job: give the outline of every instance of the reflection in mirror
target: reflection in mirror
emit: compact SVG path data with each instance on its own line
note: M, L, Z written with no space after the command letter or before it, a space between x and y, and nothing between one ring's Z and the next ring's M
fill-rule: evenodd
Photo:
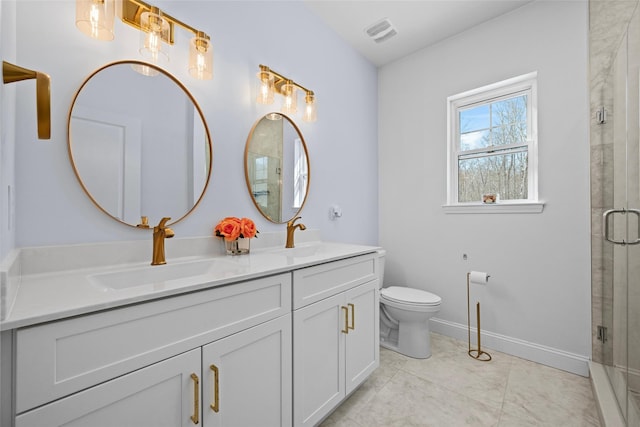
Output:
M77 92L69 114L68 133L68 148L74 170L84 190L100 209L118 221L134 226L141 222L141 217L146 216L150 225L154 225L163 217L171 217L174 223L188 215L196 206L204 194L210 177L212 151L209 131L200 108L185 87L175 78L159 68L157 76L149 77L133 71L132 65L143 64L135 61L124 61L106 65L88 77Z
M307 149L303 136L293 121L288 117L279 113L269 113L257 121L249 135L245 150L245 175L248 189L254 203L262 215L269 220L276 223L284 223L295 217L301 210L306 200L309 186L309 165Z

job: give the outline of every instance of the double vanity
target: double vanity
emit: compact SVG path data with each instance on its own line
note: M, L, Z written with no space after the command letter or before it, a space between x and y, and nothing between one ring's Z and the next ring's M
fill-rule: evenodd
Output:
M83 190L99 210L121 223L146 232L155 223L153 249L150 240L19 249L12 252L0 267L0 424L4 427L80 426L91 427L162 427L191 426L276 427L317 425L375 370L379 363L379 268L376 247L323 242L317 237L287 249L283 238L262 232L259 246L244 256L225 256L216 237L174 239L169 242L164 266L164 239L174 235L170 226L190 215L205 194L211 176L212 142L202 111L184 85L160 68L136 61L118 61L96 70L84 81L73 99L68 122L68 147L72 167ZM287 225L290 234L286 246L293 246L293 230L307 228L302 224L293 225L305 203L309 187L309 157L303 135L293 121L284 114L270 113L257 120L246 141L244 170L248 193L259 213L270 222ZM142 66L159 74L152 80L133 71Z
M72 426L310 426L319 423L377 368L379 362L378 267L375 247L312 241L287 249L280 245L253 250L250 255L232 256L210 253L206 256L190 254L188 250L167 255L167 265L150 267L148 259L118 264L117 257L125 257L118 243L22 250L5 268L4 286L13 285L13 299L2 322L2 426ZM206 247L219 239L173 239L171 247ZM132 253L150 253L134 249L149 242L128 242Z

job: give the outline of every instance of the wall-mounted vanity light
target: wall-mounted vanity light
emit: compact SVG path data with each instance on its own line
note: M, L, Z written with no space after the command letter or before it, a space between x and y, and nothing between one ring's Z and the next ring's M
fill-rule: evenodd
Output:
M82 32L91 37L100 40L112 41L114 37L113 26L114 28L115 5L113 1L105 0L76 0L76 25Z
M176 25L194 34L189 45L189 61L188 68L190 75L201 80L208 80L213 78L213 49L208 35L163 12L158 8L139 0L122 0L121 20L142 32L140 52L147 61L157 64L168 61L169 57L162 43L173 45ZM102 40L112 40L114 36L113 30L115 10L115 0L76 0L76 25L84 33L90 37ZM150 75L152 70L150 67L142 67L136 71Z
M51 130L50 111L50 78L47 74L31 70L3 61L3 83L7 84L29 79L36 79L36 100L38 139L50 139Z
M256 102L260 104L272 104L274 101L274 94L278 93L283 96L282 113L289 115L295 114L297 110L297 90L305 91L305 106L303 116L303 120L309 122L315 122L317 119L316 105L314 92L302 86L290 79L272 70L268 67L264 65L260 65L260 72L258 73L259 87Z

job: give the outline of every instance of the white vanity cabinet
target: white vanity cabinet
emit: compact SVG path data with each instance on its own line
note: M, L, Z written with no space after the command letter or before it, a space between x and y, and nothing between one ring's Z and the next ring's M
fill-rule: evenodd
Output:
M374 248L352 245L323 243L290 253L281 250L252 254L238 262L216 263L223 271L201 276L186 289L151 299L153 293L127 288L96 291L88 280L86 271L27 278L20 283L25 296L19 308L32 314L26 318L10 318L0 333L1 346L0 423L3 427L294 427L317 425L377 368L379 361L379 301L378 260ZM61 288L66 292L50 304L51 297Z
M186 427L195 425L193 420L198 421L200 404L199 391L199 384L201 360L199 350L193 350L168 359L38 408L16 416L16 427L70 426L81 427L139 427L143 426L166 427Z
M320 265L294 271L293 353L294 361L294 426L311 426L317 424L342 401L379 366L379 291L375 257L371 254Z
M203 426L208 427L256 426L269 427L292 426L292 382L291 315L289 314L215 342L204 347L202 352L203 366Z
M218 425L250 425L251 420L260 419L259 425L291 426L291 272L136 305L20 329L15 332L16 427L62 426L119 427ZM217 400L219 404L217 413L210 405Z

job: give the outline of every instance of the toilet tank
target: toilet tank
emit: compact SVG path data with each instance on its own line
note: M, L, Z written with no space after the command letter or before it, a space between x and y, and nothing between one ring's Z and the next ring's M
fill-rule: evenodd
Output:
M382 249L377 250L378 262L378 270L379 284L379 288L383 288L384 269L386 250Z

